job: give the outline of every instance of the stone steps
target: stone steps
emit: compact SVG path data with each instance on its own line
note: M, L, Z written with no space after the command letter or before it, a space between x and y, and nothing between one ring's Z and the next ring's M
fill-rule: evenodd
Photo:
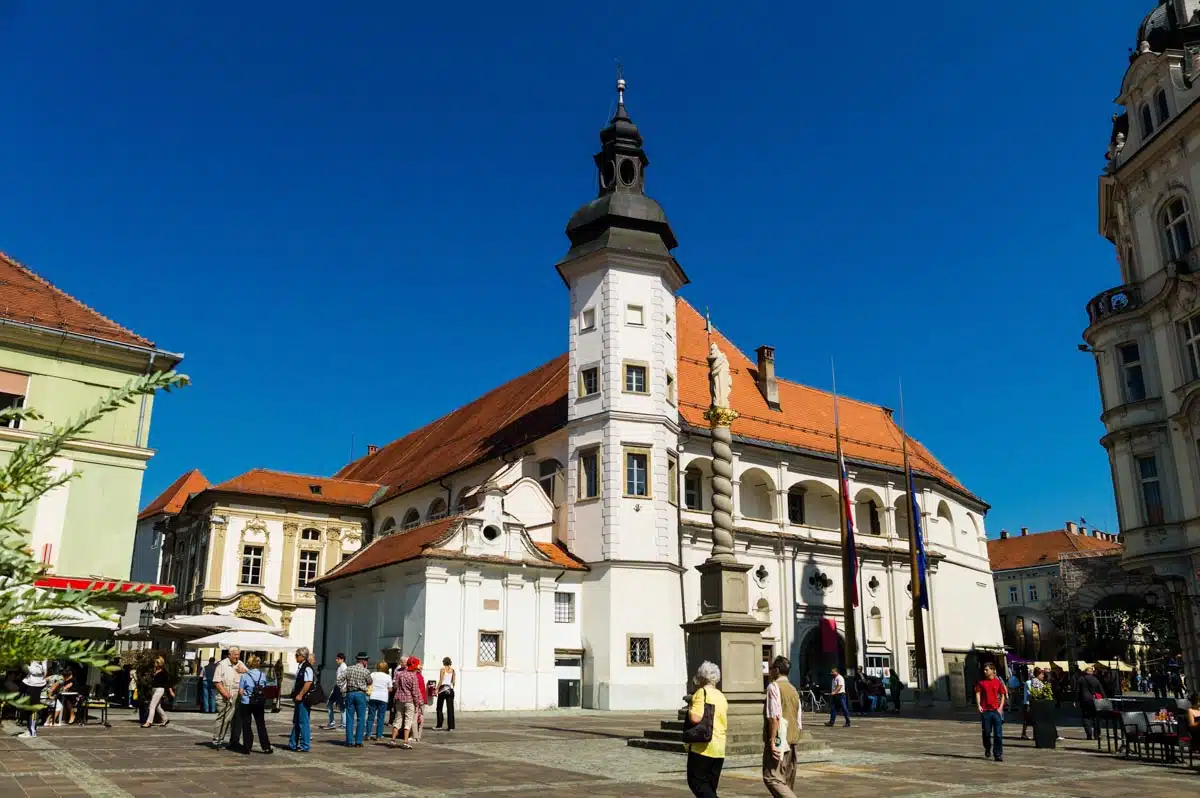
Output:
M660 722L660 728L644 730L642 737L627 739L627 745L638 748L684 754L688 751L681 739L684 724L682 720L667 720ZM734 734L726 738L726 756L760 753L763 749L761 734ZM823 752L831 750L828 741L813 739L808 732L801 732L801 739L797 745L797 752L810 753Z

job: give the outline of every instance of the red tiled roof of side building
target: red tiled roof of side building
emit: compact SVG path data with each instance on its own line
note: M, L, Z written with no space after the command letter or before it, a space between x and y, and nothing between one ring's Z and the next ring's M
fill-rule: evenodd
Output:
M425 549L448 538L461 519L457 517L447 517L400 532L377 538L345 561L316 580L318 583L346 577L414 559L421 556Z
M388 496L399 494L432 482L450 473L497 457L543 437L565 425L567 416L567 382L568 358L565 354L495 389L476 400L344 467L335 475L339 478L368 480L389 486Z
M563 545L556 542L547 543L535 542L536 547L551 560L554 565L570 570L590 570L585 562L576 557Z
M302 500L318 503L357 506L365 507L381 486L375 483L344 479L303 475L264 469L254 469L210 488L217 491Z
M1061 554L1080 552L1119 553L1124 549L1120 544L1085 534L1073 533L1064 529L1031 534L1010 536L1006 539L988 539L987 546L991 569L995 571L1055 564Z
M13 321L139 347L154 348L153 342L123 327L54 285L19 262L0 251L0 317Z
M749 439L782 444L832 455L836 450L832 393L778 378L780 411L770 409L757 384L757 364L714 329L713 338L729 361L732 380L731 401L740 417L732 423L732 433ZM680 416L691 425L706 428L710 425L703 415L709 406L708 343L704 318L681 298L677 301L678 397ZM900 468L903 464L902 437L899 427L883 407L840 396L838 406L843 449L846 458ZM910 466L916 471L930 475L959 492L976 498L919 443L908 436Z
M200 492L209 487L210 483L198 469L192 469L179 477L156 498L147 505L138 515L138 520L143 520L160 513L171 515L175 515L179 513L190 495Z

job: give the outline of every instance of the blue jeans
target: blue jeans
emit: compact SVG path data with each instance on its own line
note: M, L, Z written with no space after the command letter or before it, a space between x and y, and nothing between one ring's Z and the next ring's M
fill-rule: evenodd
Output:
M830 696L830 702L831 712L829 720L829 725L833 725L839 712L844 716L847 726L851 722L849 713L847 697L845 693Z
M362 745L366 720L367 701L365 692L360 691L353 691L345 694L343 698L344 704L344 719L346 731L346 745Z
M213 713L216 711L215 698L215 690L213 682L203 680L200 691L201 697L201 705L203 713Z
M372 735L377 738L382 738L384 734L387 711L387 701L381 700L369 700L368 705L366 727L366 732L369 737L372 733L372 728L376 729Z
M310 709L300 701L296 701L294 709L292 729L289 739L289 748L301 751L309 751L311 743L310 718Z
M1001 759L1003 755L1003 736L1002 732L1003 718L1000 712L993 710L981 712L982 740L985 754L993 755L997 759Z
M336 710L340 708L343 712L343 728L347 724L345 716L346 706L344 697L341 692L340 688L335 687L333 693L327 702L328 718L328 727L333 728L336 724Z

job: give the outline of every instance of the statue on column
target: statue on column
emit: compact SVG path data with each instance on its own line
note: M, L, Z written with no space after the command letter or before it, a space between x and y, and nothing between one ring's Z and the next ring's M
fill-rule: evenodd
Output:
M711 406L705 415L712 425L712 502L713 548L709 560L735 562L732 513L732 442L730 425L739 416L730 406L731 400L732 380L728 359L713 341L710 345L708 359Z
M717 408L730 408L731 377L728 359L715 343L711 342L708 357L711 406Z

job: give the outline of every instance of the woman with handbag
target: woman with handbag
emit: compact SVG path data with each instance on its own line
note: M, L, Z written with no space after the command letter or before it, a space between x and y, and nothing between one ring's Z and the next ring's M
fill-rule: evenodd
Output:
M443 659L443 665L439 673L437 700L437 729L443 729L443 707L447 712L446 718L448 722L447 731L454 731L455 725L454 705L456 681L456 673L453 667L451 658L447 657Z
M694 680L697 689L692 698L683 737L688 746L687 775L688 786L697 798L716 798L718 785L725 756L728 705L726 699L716 686L721 677L720 668L715 664L706 660L698 667Z

